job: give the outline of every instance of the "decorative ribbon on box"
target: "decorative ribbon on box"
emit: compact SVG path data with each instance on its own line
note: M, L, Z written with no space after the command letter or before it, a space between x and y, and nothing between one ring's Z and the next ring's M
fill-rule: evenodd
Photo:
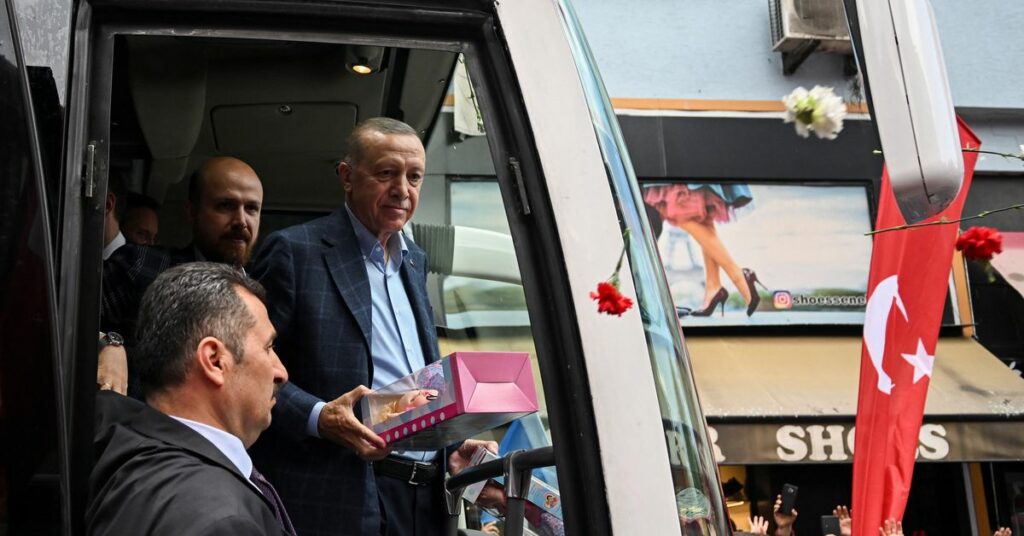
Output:
M536 391L528 352L456 352L385 387L364 396L361 402L363 422L382 438L390 447L401 450L437 450L497 427L538 410Z

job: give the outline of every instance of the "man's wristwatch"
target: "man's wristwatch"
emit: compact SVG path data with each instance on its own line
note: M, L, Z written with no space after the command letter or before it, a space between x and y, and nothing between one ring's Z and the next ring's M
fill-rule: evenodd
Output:
M100 332L99 340L101 349L107 346L124 347L124 338L116 332L111 331L106 333Z

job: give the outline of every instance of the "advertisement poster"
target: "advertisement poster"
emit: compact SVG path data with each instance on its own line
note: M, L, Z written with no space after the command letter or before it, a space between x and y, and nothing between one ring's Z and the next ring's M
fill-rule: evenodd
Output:
M661 182L643 184L642 189L680 322L684 326L863 324L872 241L866 234L872 228L865 186L849 186L759 183Z

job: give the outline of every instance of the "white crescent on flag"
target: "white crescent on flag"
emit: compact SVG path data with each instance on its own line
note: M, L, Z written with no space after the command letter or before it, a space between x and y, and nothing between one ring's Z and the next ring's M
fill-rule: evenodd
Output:
M905 307L899 293L897 275L893 275L884 279L876 285L866 305L864 329L864 343L872 363L878 374L877 388L884 394L891 394L894 385L890 377L883 368L883 359L886 346L887 330L889 319L894 303L902 314L905 320L909 320Z

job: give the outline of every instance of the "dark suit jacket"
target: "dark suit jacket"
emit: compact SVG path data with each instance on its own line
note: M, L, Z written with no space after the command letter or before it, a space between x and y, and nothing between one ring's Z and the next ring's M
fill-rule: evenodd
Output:
M106 331L114 331L124 336L130 345L134 338L134 329L143 293L159 274L172 266L196 260L194 250L191 245L181 249L171 249L125 244L114 252L103 264L101 314L101 330Z
M117 536L135 534L155 536L204 535L279 535L283 532L269 502L213 444L185 425L142 403L109 391L97 393L97 421L95 447L97 458L90 480L90 502L86 514L87 534Z
M269 235L253 263L251 274L267 288L269 314L278 334L276 350L289 373L289 381L279 392L271 426L251 450L259 468L274 482L301 536L379 533L380 515L373 467L345 447L306 435L306 425L313 406L320 400L330 401L360 385L372 386L372 361L370 355L371 319L371 295L364 262L349 216L343 207L331 215ZM400 271L417 323L426 363L439 359L432 313L426 291L426 256L420 248L408 241L409 250Z

